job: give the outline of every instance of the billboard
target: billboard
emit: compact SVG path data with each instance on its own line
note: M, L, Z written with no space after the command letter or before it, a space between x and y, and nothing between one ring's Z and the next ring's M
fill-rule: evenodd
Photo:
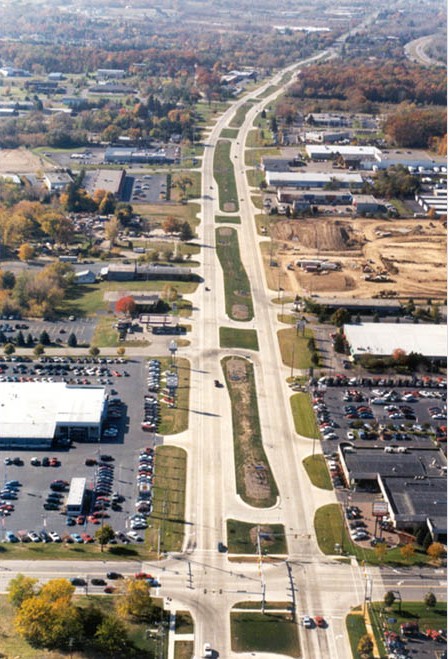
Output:
M383 517L388 515L388 503L384 501L374 501L372 507L372 512L373 516L378 517Z

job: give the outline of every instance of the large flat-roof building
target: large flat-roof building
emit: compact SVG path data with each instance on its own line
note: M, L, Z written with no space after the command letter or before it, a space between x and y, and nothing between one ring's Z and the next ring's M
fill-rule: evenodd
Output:
M337 172L333 173L289 172L276 172L268 171L266 174L266 181L268 186L277 188L284 187L308 189L313 188L322 188L326 186L333 186L335 190L339 188L356 189L361 189L364 183L361 175L353 173Z
M403 323L398 324L368 323L362 323L354 325L344 325L344 333L349 344L351 353L354 357L366 354L378 356L391 356L396 349L404 350L406 354L413 352L428 358L437 360L446 359L447 353L447 327L443 324L425 324Z
M84 441L99 441L101 436L101 427L107 411L106 391L104 387L94 387L72 386L62 382L51 383L35 382L11 383L0 383L0 448L48 448L59 442L63 444L71 440Z

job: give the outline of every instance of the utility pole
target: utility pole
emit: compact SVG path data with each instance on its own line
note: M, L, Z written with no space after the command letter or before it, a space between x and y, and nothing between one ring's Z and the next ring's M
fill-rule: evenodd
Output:
M265 612L266 600L266 585L264 577L263 569L261 548L260 533L260 527L258 524L257 529L257 544L259 567L259 572L261 580L261 595L262 593L261 610L262 614L266 613Z

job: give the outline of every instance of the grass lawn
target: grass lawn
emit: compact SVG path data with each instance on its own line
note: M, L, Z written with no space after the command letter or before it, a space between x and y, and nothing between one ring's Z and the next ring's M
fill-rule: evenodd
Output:
M276 148L256 148L254 149L246 150L245 155L245 162L246 166L250 166L254 167L260 164L263 156L268 156L270 157L279 156L281 153L280 149Z
M256 208L260 210L263 208L263 201L261 196L259 195L252 195L251 197L251 201L252 203L255 207Z
M269 128L256 128L249 131L247 136L246 143L246 148L251 148L268 147L272 145L272 134Z
M159 204L138 204L138 212L142 217L146 219L150 228L159 228L168 217L174 217L180 221L189 221L193 228L197 226L200 221L196 214L200 211L200 205L195 202L191 202L184 204L169 203L164 202ZM151 241L148 241L148 247L151 247ZM190 171L187 175L190 176Z
M251 169L246 171L246 173L249 186L253 187L258 188L265 177L263 172L259 170L255 169Z
M258 554L257 539L257 525L232 519L227 519L227 540L230 553L241 554ZM285 530L283 524L274 524L272 525L260 525L261 531L268 528L272 534L271 539L265 539L260 534L260 543L263 554L287 554L287 545L285 535Z
M178 610L176 611L175 624L175 633L179 634L192 633L194 632L194 624L193 619L189 611Z
M221 223L240 224L241 220L239 216L228 216L216 215L215 218L215 222L217 223Z
M324 456L320 454L315 454L317 455L307 457L303 460L303 464L313 485L322 489L331 490L333 489Z
M271 85L267 87L265 91L260 94L259 93L259 98L265 98L269 96L280 89L280 86L278 85Z
M374 549L366 548L358 544L352 542L343 519L341 508L339 504L329 504L318 509L315 514L314 525L319 546L321 550L324 554L335 554L334 548L336 543L342 546L343 553L355 556L358 560L363 560L372 565L379 565L381 562L385 564L401 566L418 565L426 565L430 563L430 559L423 549L417 548L414 555L407 561L402 558L399 548L389 549L381 561Z
M239 132L237 129L228 128L224 128L221 132L220 137L229 139L233 139L237 137Z
M230 158L230 148L231 144L229 141L219 140L216 145L213 164L214 176L218 184L219 196L219 204L221 212L233 212L239 210L239 205L233 164Z
M300 653L298 630L296 623L291 620L289 614L277 613L232 612L231 619L232 652L270 652L299 657Z
M179 381L179 386L177 392L177 404L175 408L171 408L160 399L160 415L161 419L158 432L162 435L170 435L185 431L188 427L189 398L190 380L190 361L184 358L176 358L177 369ZM170 368L171 363L171 359L167 357L158 357L161 364L161 370L162 372Z
M248 321L253 318L253 307L249 279L240 259L240 255L237 230L225 227L216 229L216 250L223 271L224 279L226 308L226 312L230 318L237 320L243 320Z
M285 366L289 366L293 369L309 369L312 365L311 358L311 354L307 344L309 339L313 338L313 333L309 328L305 328L304 333L297 332L296 328L286 328L278 331L278 338L282 357L282 361Z
M262 602L250 601L243 601L235 604L232 608L236 609L261 610L262 606ZM274 602L276 601L265 602L265 610L277 610L281 609L288 610L291 606L291 602L286 601L282 601Z
M119 338L118 331L112 326L117 323L117 318L112 315L99 317L92 339L91 344L100 347L115 347L119 345Z
M184 535L185 490L186 480L187 454L183 449L172 446L158 446L156 450L153 495L153 510L150 520L150 526L146 532L146 538L149 551L156 553L159 545L159 528L160 530L160 552L181 551Z
M353 613L346 616L346 623L347 631L349 636L353 659L360 659L360 655L357 651L357 647L362 636L364 636L367 632L365 624L364 618L361 614L357 614Z
M220 348L239 348L251 350L259 350L257 334L256 330L250 329L249 330L243 329L236 329L228 327L219 327L220 343Z
M245 502L256 507L270 507L277 501L278 490L266 456L262 442L253 365L247 360L237 357L226 357L221 362L231 401L232 411L232 422L237 491ZM241 373L240 379L230 378L228 372L228 361L232 359L233 373ZM263 468L255 471L254 465ZM264 476L263 480L259 481L260 475Z
M212 125L217 120L218 116L224 112L229 107L229 103L225 102L214 102L200 101L194 106L194 111L196 118L196 123L204 125Z
M311 401L308 393L300 392L291 396L290 401L296 432L304 437L308 437L314 439L319 439L320 437L319 431L316 422L314 411L312 408Z
M176 181L185 177L191 180L192 185L186 189L186 196L190 199L198 198L201 194L201 171L182 170L181 171L177 171L173 174L172 179L170 199L175 202L179 202L183 195L184 194L181 189L176 186Z
M180 641L175 641L174 646L174 659L191 659L194 653L194 641L178 640Z
M229 126L235 128L240 128L243 124L248 111L249 111L253 104L253 102L248 101L240 106L237 110L232 118L229 123Z

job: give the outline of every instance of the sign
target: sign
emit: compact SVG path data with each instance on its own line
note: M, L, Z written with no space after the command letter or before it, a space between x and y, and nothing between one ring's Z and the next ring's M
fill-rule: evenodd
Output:
M374 501L373 504L372 508L372 512L373 516L378 517L383 517L388 515L388 503L384 501Z

